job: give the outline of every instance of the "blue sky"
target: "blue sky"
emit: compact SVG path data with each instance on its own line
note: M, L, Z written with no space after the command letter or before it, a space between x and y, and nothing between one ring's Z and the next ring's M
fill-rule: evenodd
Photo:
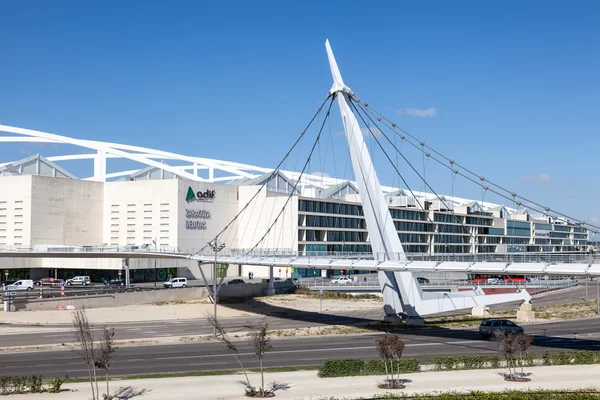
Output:
M274 167L321 102L332 84L323 43L329 37L346 83L360 97L432 146L481 174L539 202L600 224L600 186L597 182L597 159L600 140L598 109L600 101L600 3L596 1L560 2L392 2L285 2L111 1L97 2L65 1L1 1L0 46L1 50L0 123L78 137L139 145L187 154ZM60 152L54 145L0 145L0 161L37 153L52 155ZM339 116L335 107L330 140L338 151L337 167L329 165L327 173L342 170L345 161ZM424 169L434 188L444 194L452 190L448 172L428 166ZM397 183L393 169L375 156L382 183ZM482 191L459 183L454 193L479 198ZM415 190L423 187L414 176L410 178Z

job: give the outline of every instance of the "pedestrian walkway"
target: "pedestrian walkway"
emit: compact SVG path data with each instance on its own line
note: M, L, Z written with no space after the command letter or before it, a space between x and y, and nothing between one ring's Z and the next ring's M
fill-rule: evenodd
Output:
M500 374L506 370L488 370L429 372L401 375L410 381L402 392L411 393L478 390L487 391L501 391L505 389L545 389L550 390L592 388L600 388L600 365L564 366L527 368L526 372L532 373L531 382L525 383L506 382ZM129 380L111 382L112 391L122 387L130 387L135 391L146 392L131 399L150 400L198 400L248 400L243 396L244 388L239 382L244 379L243 375L215 376L155 379ZM313 400L332 397L349 399L370 396L387 392L377 388L377 384L382 381L383 377L359 377L319 379L314 371L299 371L297 372L275 373L266 374L265 382L275 382L286 383L291 387L287 390L277 392L275 399L298 400ZM61 393L60 400L79 400L91 397L89 383L65 384L65 388L74 391ZM48 394L6 396L10 399L44 400L54 397ZM255 385L260 383L260 374L250 374L250 380Z

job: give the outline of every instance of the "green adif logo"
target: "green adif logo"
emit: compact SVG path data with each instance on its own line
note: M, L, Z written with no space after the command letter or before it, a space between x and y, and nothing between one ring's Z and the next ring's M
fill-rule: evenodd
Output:
M186 202L190 203L191 202L196 200L196 196L192 188L190 187L188 187L188 189L186 197Z
M200 191L196 192L190 186L187 191L186 198L186 202L190 203L198 201L201 202L210 202L214 201L215 197L215 190L207 190L203 192Z

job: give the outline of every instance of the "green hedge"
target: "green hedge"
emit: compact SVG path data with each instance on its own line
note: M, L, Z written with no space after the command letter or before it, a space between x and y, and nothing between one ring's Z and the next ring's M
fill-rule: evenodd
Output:
M321 366L318 372L318 376L322 378L342 377L353 376L380 375L385 375L385 366L383 360L345 359L343 360L326 360ZM399 367L400 373L412 373L421 371L418 361L414 359L402 359L394 361L394 372L396 373Z
M329 360L321 365L318 374L321 378L373 375L385 375L385 367L382 360L347 359L345 360ZM551 366L556 365L579 365L600 364L600 351L566 351L538 353L527 353L524 358L524 366L531 367L537 365ZM468 356L450 356L434 357L424 364L432 364L436 371L485 369L496 369L504 366L503 359L498 355L470 355ZM412 373L421 371L418 361L411 358L406 358L394 363L394 373L400 366L400 373Z
M22 376L2 376L0 379L0 395L5 395L29 393L40 393L43 391L42 380L41 376L28 376L30 377Z
M587 390L560 391L540 390L507 390L503 392L486 392L482 391L460 392L455 392L423 394L416 394L412 395L399 393L387 394L380 397L376 397L372 399L391 400L406 400L410 399L417 400L426 400L430 399L435 400L588 400L592 399L596 400L600 398L600 392L594 388Z

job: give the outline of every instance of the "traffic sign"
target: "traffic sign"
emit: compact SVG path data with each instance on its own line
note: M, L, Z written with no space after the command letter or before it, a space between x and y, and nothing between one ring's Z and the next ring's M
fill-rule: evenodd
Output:
M5 272L5 276L7 276L8 278L9 272L8 270L5 270L4 274Z
M61 288L60 295L61 293L61 297L65 297L65 290L63 285Z

